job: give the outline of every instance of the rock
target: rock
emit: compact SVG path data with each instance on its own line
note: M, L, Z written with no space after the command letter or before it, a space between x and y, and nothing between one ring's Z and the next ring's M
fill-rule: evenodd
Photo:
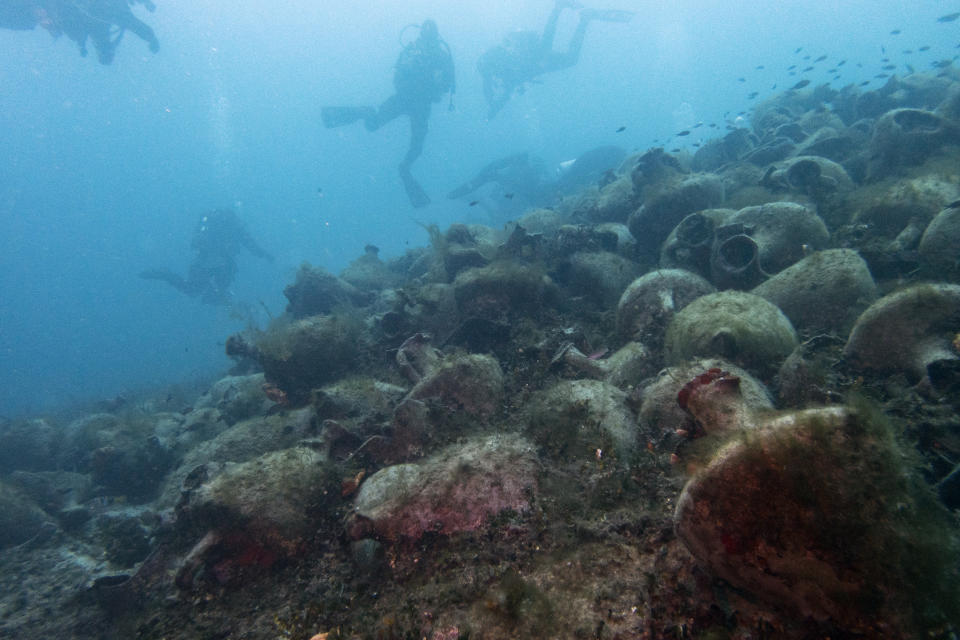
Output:
M43 419L22 420L0 424L0 473L6 474L18 469L31 471L50 470L56 468L56 460L61 444L62 435L56 427Z
M937 362L958 360L956 342L960 324L960 285L942 284L918 284L882 297L861 314L851 332L844 350L844 358L858 369L880 372L902 372L914 383L928 375L928 367Z
M553 457L595 460L597 449L602 450L604 459L611 457L626 465L636 448L636 419L627 404L627 395L611 384L596 380L569 380L559 382L534 396L529 409L528 430L532 438Z
M696 299L676 314L667 329L665 344L667 364L673 366L695 357L720 357L763 375L772 375L797 344L796 332L789 321L779 309L759 296L736 291L726 291L707 295Z
M623 337L638 341L655 351L660 350L667 327L675 314L698 297L716 291L710 283L693 273L679 269L660 269L646 274L633 281L622 294L617 309L617 323L618 333Z
M877 289L866 263L855 251L848 249L832 249L814 253L780 272L755 288L751 292L776 305L787 317L798 331L811 335L819 333L832 333L845 336L860 313L877 299Z
M307 400L312 389L328 384L350 370L357 356L357 343L361 330L359 322L352 318L341 316L315 316L291 322L278 320L261 336L257 344L265 378L285 393L290 403L298 404Z
M94 414L73 422L65 430L60 464L67 468L73 468L90 474L91 479L104 495L122 496L133 502L146 501L154 496L160 481L170 468L173 462L172 451L156 436L156 416L129 416L122 420L110 414Z
M156 514L127 510L104 513L96 517L93 524L93 534L106 552L106 556L113 566L120 568L129 568L144 560L150 553L152 548L151 543L152 530L147 524L152 519L156 520Z
M503 434L474 439L443 450L418 464L400 464L381 469L362 484L354 503L354 512L348 524L348 532L354 540L374 536L389 542L414 542L428 533L446 535L483 528L495 516L506 510L521 514L529 511L536 488L536 458L531 445L519 436Z
M26 543L39 533L43 525L50 519L38 506L5 483L0 483L0 550Z
M925 229L919 244L919 251L923 265L931 273L938 274L941 279L946 275L951 275L955 278L960 270L960 210L960 204L954 202L955 206L951 206L939 212Z

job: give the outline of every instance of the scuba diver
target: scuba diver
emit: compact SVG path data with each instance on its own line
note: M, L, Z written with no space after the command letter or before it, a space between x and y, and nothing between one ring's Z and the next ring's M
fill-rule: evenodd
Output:
M448 44L440 37L435 21L428 19L423 22L417 39L404 47L395 65L394 84L395 93L377 108L371 107L324 107L321 112L322 121L327 128L343 126L363 119L367 131L374 131L401 115L409 116L411 135L409 148L399 167L400 176L411 204L415 207L422 207L430 203L430 198L412 176L410 166L420 156L427 132L432 103L439 102L444 94L450 93L449 110L453 109L452 95L455 91L455 79L453 59Z
M64 34L79 45L81 56L87 56L87 39L92 41L100 63L109 64L113 61L116 49L126 31L131 31L147 42L151 52L156 53L159 49L159 43L152 28L132 14L130 5L140 3L152 12L155 7L151 0L3 0L4 4L0 9L0 27L29 30L39 25L46 29L56 38Z
M572 194L592 184L602 187L609 182L627 155L624 149L614 146L599 146L586 151L575 158L561 163L551 175L542 159L526 152L518 153L495 160L487 164L470 180L448 193L448 199L457 199L470 195L488 184L496 184L501 196L527 206L549 206L555 199Z
M486 165L470 180L448 193L448 199L457 199L471 194L488 184L496 184L503 195L510 199L516 198L527 206L535 206L548 202L554 191L555 184L551 178L542 159L527 152L521 152L492 161Z
M574 0L557 0L541 35L533 31L520 31L507 35L502 43L486 51L478 61L478 69L483 79L484 95L489 106L488 118L492 119L505 105L515 91L522 92L526 84L533 81L542 74L572 67L577 63L588 25L591 21L629 22L634 12L614 10L605 11L586 9L580 11L578 25L565 52L553 52L553 43L559 18L564 8L576 9L582 6Z
M230 289L238 270L236 258L243 248L255 256L272 262L274 258L256 243L236 214L231 209L220 209L204 215L198 224L191 245L196 254L188 269L187 277L162 269L145 270L139 274L140 278L164 281L188 296L196 297L206 304L223 305L230 303L232 297Z

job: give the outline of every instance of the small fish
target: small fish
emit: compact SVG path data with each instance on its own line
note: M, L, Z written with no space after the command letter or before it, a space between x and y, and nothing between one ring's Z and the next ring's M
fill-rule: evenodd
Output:
M810 55L807 55L803 57L803 60L808 61L809 61L811 57Z
M710 123L708 126L711 128L716 128L717 126L717 124L715 123Z
M870 80L866 80L859 83L859 86L865 86L869 85L871 81Z
M742 83L746 82L746 79L743 77L739 77L737 80Z
M617 134L626 130L626 126L620 126L616 131Z
M673 148L675 149L671 149L671 153L678 153L682 150L679 148Z
M512 199L513 198L515 194L511 192L512 193L506 193L504 194L504 198L508 199Z
M788 72L789 71L796 69L797 65L792 65L787 68Z
M479 204L479 200L473 200L475 201L471 201L469 204L470 207L477 206L475 205Z
M805 73L813 70L814 68L813 66L809 66L802 70L803 73Z
M947 23L952 22L960 18L960 12L956 12L939 17L936 21L939 23Z
M878 78L888 78L889 76L890 75L883 73L879 73L881 74L877 74L873 77Z
M757 97L758 93L758 92L755 91L748 94L747 98L750 100L751 100Z
M911 74L915 73L915 69L910 64L906 64L905 66L909 73Z
M702 121L697 123L691 128L695 129L700 127L704 124Z
M759 65L754 68L757 70L763 70L765 68L764 65Z
M695 143L691 146L695 146L693 147L698 148L702 145L699 143Z
M808 79L804 79L797 82L792 88L791 86L791 90L798 90L803 88L809 85L810 81Z
M896 69L896 65L889 64L891 65L884 65L882 68L883 70L887 70L888 71Z
M845 58L844 60L839 61L836 66L838 67L843 66L846 62Z
M909 49L903 50L902 54L906 54L908 55L913 53L913 50Z
M885 48L884 46L881 46L881 50L882 54L884 54L886 53Z
M951 209L960 208L960 200L958 200L948 204L945 208L947 209Z
M798 53L802 50L802 47L798 47L794 52L795 54Z
M827 59L827 55L822 55L820 56L814 60L815 63L818 62L822 61L826 59Z
M675 134L676 137L681 137L686 136L690 134L690 130L684 130Z
M930 47L925 45L918 48L918 51L923 52L927 51L931 48Z
M771 90L775 90L777 87L777 83L775 83L771 86Z
M890 35L898 35L902 32L901 31L900 29L895 29L891 31L890 30Z

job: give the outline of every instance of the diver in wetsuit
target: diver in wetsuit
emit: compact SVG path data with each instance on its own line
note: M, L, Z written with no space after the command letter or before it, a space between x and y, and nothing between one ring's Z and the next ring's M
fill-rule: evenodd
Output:
M471 194L486 185L492 183L496 184L502 192L511 198L515 196L528 205L538 205L549 201L555 189L555 182L549 174L543 160L526 152L521 152L492 161L486 165L470 180L448 193L448 199L457 199Z
M401 115L409 116L411 135L409 148L399 167L399 172L409 199L414 207L429 205L430 199L413 177L410 171L411 164L420 156L427 132L432 103L439 102L443 94L451 94L450 108L452 109L452 95L455 91L455 79L454 66L449 47L439 35L436 23L428 18L420 27L419 37L403 49L395 66L394 85L395 93L377 108L371 107L324 107L320 113L325 127L337 127L363 120L368 131L374 131Z
M259 246L233 211L223 208L204 215L196 228L191 245L196 254L188 269L188 274L186 278L168 270L160 269L145 270L139 274L141 278L164 281L188 296L196 297L206 304L224 305L230 303L232 297L230 289L238 271L237 256L244 248L254 256L273 262L273 257Z
M147 43L151 52L156 53L159 49L159 42L152 28L135 16L130 9L131 2L141 2L152 12L153 4L148 0L2 0L11 3L8 7L16 7L22 28L32 28L38 24L46 29L55 37L65 34L78 45L82 56L87 56L87 39L92 41L100 63L109 64L113 61L116 49L124 34L128 30L136 34ZM28 7L34 23L28 27L24 19L24 7ZM8 26L5 14L10 9L0 9L0 26Z
M626 11L603 11L587 9L580 10L578 26L565 52L553 52L553 43L559 18L564 8L576 9L582 5L573 0L557 0L541 35L531 31L520 31L507 35L502 43L486 51L478 61L478 69L483 79L484 95L489 106L488 117L492 119L505 105L515 91L522 91L525 84L534 80L542 74L571 67L577 64L588 24L595 20L618 22L628 22L634 13Z
M557 199L574 193L592 184L600 188L614 179L618 169L626 156L626 151L619 147L608 145L589 149L573 159L562 162L556 171L550 172L541 158L527 152L517 153L494 160L486 165L472 178L448 193L448 199L464 198L473 194L489 184L496 185L488 191L499 192L500 210L528 207L549 206ZM510 199L512 206L504 206L502 198ZM475 203L483 201L482 194Z

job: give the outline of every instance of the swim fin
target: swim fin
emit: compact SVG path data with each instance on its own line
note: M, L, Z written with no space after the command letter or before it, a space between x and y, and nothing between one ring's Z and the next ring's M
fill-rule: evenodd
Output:
M407 169L401 168L399 173L409 200L411 205L416 208L421 208L431 204L431 199Z
M325 127L332 128L348 125L362 119L366 119L372 117L376 114L376 110L371 107L323 107L321 110L321 119Z
M622 10L585 10L581 12L581 18L586 18L592 20L626 23L631 21L635 12Z

